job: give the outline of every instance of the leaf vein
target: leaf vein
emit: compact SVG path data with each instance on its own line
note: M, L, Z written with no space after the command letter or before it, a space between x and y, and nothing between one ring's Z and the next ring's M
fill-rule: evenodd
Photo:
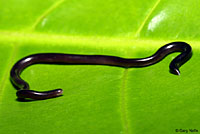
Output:
M150 11L144 19L144 20L141 24L136 32L135 37L139 37L140 34L142 29L143 29L145 24L146 24L147 21L155 10L158 6L161 0L157 0L153 6Z
M7 80L9 79L10 73L9 74L10 70L10 69L14 60L15 55L16 57L17 47L19 45L15 44L17 45L12 45L14 46L12 50L11 55L8 61L8 63L5 68L5 71L2 76L3 77L0 83L1 94L0 95L1 95L0 102L1 103L3 102L1 101L2 99L3 92L6 85Z
M49 14L54 10L60 6L65 0L59 0L56 2L45 11L44 11L42 15L39 16L30 28L30 32L31 31L35 30L36 26Z
M126 87L127 79L128 69L125 69L124 73L123 71L122 81L122 85L120 91L120 108L121 116L123 127L125 134L129 134L130 133L129 130L130 132L129 128L129 124L127 112L127 106L126 101L127 103L126 94L127 96L126 91Z

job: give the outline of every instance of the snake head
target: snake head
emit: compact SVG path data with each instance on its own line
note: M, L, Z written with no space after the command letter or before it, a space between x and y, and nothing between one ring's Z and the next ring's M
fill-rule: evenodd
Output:
M182 53L181 54L174 58L170 64L169 69L170 67L170 72L173 74L177 75L181 75L180 74L179 68L189 60L192 56L192 49L190 45L184 42L175 42L177 43L176 46L175 51L176 49L178 50Z
M178 68L172 68L171 70L170 68L170 73L177 75L180 75L180 72Z

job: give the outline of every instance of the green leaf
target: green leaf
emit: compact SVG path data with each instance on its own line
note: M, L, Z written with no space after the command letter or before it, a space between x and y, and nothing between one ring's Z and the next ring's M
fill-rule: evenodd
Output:
M0 71L0 134L17 134L21 133L34 134L112 134L168 134L177 133L175 129L196 129L200 131L199 123L200 117L200 97L199 84L200 74L199 70L200 62L198 58L200 53L199 49L200 29L200 13L199 9L200 1L194 0L188 0L184 1L180 0L153 0L149 1L141 0L129 0L123 1L117 0L97 0L93 1L89 0L60 0L56 1L52 0L47 0L43 1L37 0L0 0L0 58L1 62ZM143 68L134 68L126 69L118 67L95 65L34 65L27 68L22 74L23 79L29 82L32 90L44 91L59 88L64 89L64 95L57 98L42 101L20 102L16 100L16 90L12 85L9 79L9 74L10 70L16 61L25 56L35 53L52 52L76 54L97 54L118 56L128 58L140 58L152 55L157 49L167 43L178 40L188 42L193 48L193 55L191 59L181 67L181 76L170 75L168 67L170 62L177 54L172 54L157 64Z

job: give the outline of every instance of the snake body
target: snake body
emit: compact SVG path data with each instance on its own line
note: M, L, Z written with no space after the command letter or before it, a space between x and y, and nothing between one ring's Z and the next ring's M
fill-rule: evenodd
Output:
M172 42L161 47L156 53L151 56L144 58L130 59L113 56L101 55L79 55L73 54L51 53L41 53L30 55L26 57L23 58L16 63L15 64L11 70L10 76L11 80L14 85L18 89L17 94L18 98L27 98L35 100L47 99L55 97L62 95L62 89L57 89L49 91L40 92L32 90L30 90L29 85L29 84L20 77L21 72L27 67L34 64L79 64L98 65L105 65L122 67L126 68L135 67L143 67L152 65L160 61L169 54L173 53L174 52L181 52L181 54L174 58L171 62L169 68L170 68L170 72L176 75L180 75L179 67L183 64L191 57L192 53L192 49L190 45L184 42Z

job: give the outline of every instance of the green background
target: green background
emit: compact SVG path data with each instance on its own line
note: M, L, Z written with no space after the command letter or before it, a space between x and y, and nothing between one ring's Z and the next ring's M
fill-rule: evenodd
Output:
M65 134L165 134L170 134L177 133L175 129L196 129L200 131L200 97L199 82L200 74L199 70L200 62L199 58L200 50L200 19L199 0L131 0L42 0L0 0L0 59L1 63L0 68L0 134ZM9 78L9 72L15 62L21 58L30 54L46 52L55 52L75 54L97 54L118 56L126 58L140 58L150 56L161 46L172 41L184 41L192 45L193 51L193 55L191 59L180 68L181 76L176 76L169 73L169 63L178 53L172 54L157 64L143 68L133 68L127 69L116 67L93 65L35 65L28 68L22 73L22 77L30 83L31 89L35 90L44 91L59 88L64 89L64 96L42 101L20 102L16 100L16 90L11 84Z

